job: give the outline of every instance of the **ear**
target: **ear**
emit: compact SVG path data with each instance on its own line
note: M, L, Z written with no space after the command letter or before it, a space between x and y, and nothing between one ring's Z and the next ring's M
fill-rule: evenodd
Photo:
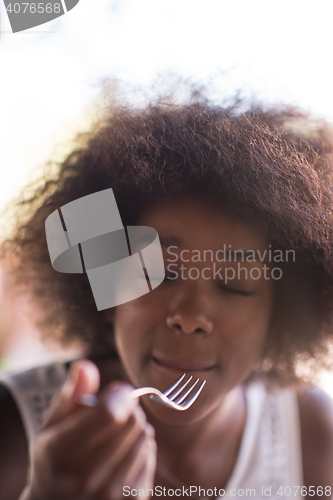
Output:
M115 309L113 306L112 308L106 309L105 312L105 316L108 323L113 324L114 320L115 313Z

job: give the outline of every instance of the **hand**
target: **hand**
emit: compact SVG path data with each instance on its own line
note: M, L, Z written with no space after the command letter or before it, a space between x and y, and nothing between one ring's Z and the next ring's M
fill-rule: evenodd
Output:
M131 386L122 382L114 382L104 389L98 397L98 404L94 407L83 407L76 403L76 398L81 394L91 393L96 394L99 387L99 373L97 367L87 359L73 364L61 392L52 405L43 423L42 429L34 444L29 483L19 500L112 500L123 499L123 486L129 486L138 490L153 488L156 463L156 446L153 427L147 422L145 414L137 400L130 397Z

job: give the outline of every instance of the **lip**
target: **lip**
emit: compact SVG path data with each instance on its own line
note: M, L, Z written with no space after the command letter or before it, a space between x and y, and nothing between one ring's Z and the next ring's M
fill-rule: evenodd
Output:
M184 372L198 372L211 371L217 366L216 363L212 364L206 364L194 363L190 361L180 360L173 360L157 358L154 356L152 356L152 360L158 365L167 368Z

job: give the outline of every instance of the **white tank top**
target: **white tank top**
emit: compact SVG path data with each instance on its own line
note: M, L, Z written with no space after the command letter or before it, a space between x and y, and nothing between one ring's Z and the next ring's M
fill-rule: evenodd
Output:
M276 387L268 389L262 381L256 381L246 386L247 417L238 457L232 474L225 489L225 495L220 498L230 497L234 499L247 498L269 498L273 500L290 497L298 500L302 500L301 489L303 482L300 425L297 396L293 390ZM13 397L19 409L28 440L31 446L37 433L42 414L48 406L54 394L64 383L66 376L66 366L62 363L54 363L44 366L37 367L27 371L6 375L0 374L0 383L8 389Z

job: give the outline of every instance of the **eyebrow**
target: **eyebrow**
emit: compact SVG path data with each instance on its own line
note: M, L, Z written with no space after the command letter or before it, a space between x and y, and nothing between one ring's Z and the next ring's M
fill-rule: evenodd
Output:
M226 260L230 262L236 262L240 261L243 262L249 255L253 256L253 250L247 250L227 248L226 251ZM171 246L174 246L182 248L183 246L183 242L180 238L174 237L169 237L159 236L160 242L162 247L167 248ZM232 259L228 259L229 255L229 251ZM222 248L218 250L223 250Z
M183 243L181 239L174 237L168 237L161 236L159 237L162 248L163 247L168 247L173 246L182 247L183 245Z

